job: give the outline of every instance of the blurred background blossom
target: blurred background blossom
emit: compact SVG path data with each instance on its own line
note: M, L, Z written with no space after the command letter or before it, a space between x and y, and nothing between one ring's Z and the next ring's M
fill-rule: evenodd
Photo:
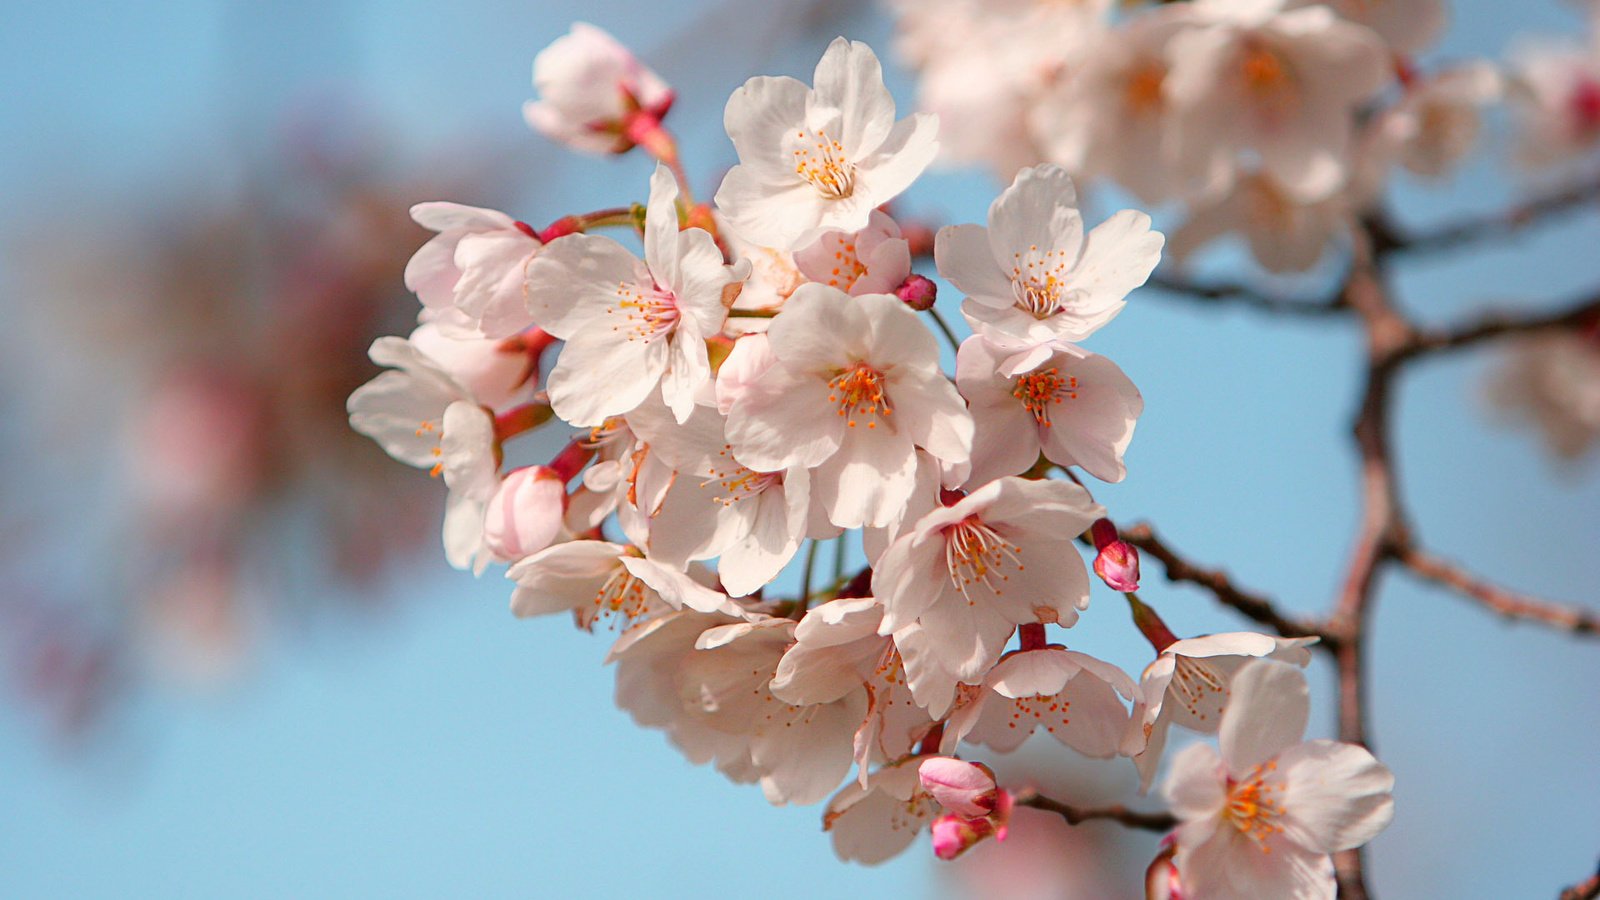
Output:
M1054 897L1068 872L1097 897L1138 882L1152 840L1023 811L1010 839L936 867L922 845L876 870L835 863L814 809L779 809L684 762L613 707L601 642L574 640L563 624L513 622L499 578L472 579L439 566L440 490L348 430L343 398L374 373L364 349L376 335L408 333L418 311L399 274L426 234L404 215L414 201L446 198L504 209L532 223L641 198L648 161L572 158L528 131L520 118L533 54L579 18L601 24L638 51L679 93L672 115L691 175L705 194L734 158L720 125L726 95L750 74L803 74L836 32L869 41L891 58L892 11L864 2L472 2L444 5L191 0L150 8L104 3L17 7L0 38L7 80L0 209L0 447L9 463L0 497L0 644L13 703L0 710L0 884L7 895L469 894L578 896L863 893ZM1400 780L1396 825L1372 846L1374 882L1393 896L1516 896L1586 874L1600 849L1595 653L1554 634L1506 626L1415 583L1391 586L1374 647L1377 739ZM1156 519L1191 551L1304 611L1324 606L1357 508L1343 429L1357 376L1357 333L1174 305L1139 295L1103 348L1133 373L1149 403L1129 482L1100 490L1113 508ZM1600 428L1591 346L1575 338L1436 362L1408 385L1401 404L1401 470L1422 525L1442 546L1527 590L1591 604L1600 497L1591 451ZM1590 207L1552 227L1475 254L1424 259L1399 270L1400 291L1423 321L1449 321L1491 300L1537 303L1594 289L1600 216ZM1491 113L1485 148L1445 182L1399 180L1391 198L1408 222L1493 210L1561 173L1511 168L1531 154L1511 126L1547 113L1542 72L1509 116ZM1586 59L1587 11L1574 4L1458 0L1437 58L1500 57L1554 39ZM925 178L901 220L977 221L998 186L980 163ZM1022 753L1001 773L1089 803L1127 795L1131 766L1063 768L1049 751ZM1133 672L1148 654L1108 603L1073 634ZM1198 594L1151 584L1168 620L1190 634L1239 627ZM903 71L889 83L908 107L916 85ZM1226 250L1209 264L1239 267L1244 255ZM1315 274L1267 281L1293 290ZM991 148L957 145L975 163Z

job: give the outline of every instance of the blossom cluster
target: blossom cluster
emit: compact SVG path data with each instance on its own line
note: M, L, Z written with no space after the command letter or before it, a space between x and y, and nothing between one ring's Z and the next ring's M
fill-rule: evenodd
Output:
M1389 774L1361 747L1297 742L1305 726L1307 640L1240 632L1178 640L1136 596L1139 560L1077 474L1118 482L1144 400L1120 367L1082 345L1113 320L1156 267L1165 241L1145 213L1127 209L1087 228L1068 168L1049 163L1020 168L980 223L945 227L931 244L938 275L962 294L965 341L940 317L934 279L912 270L919 248L886 207L922 175L951 131L926 112L899 117L873 50L839 37L824 52L810 85L789 77L753 77L730 96L723 121L738 159L709 203L697 203L666 125L673 91L603 31L582 24L538 55L527 121L551 138L588 153L648 152L658 160L644 200L535 227L502 212L439 202L416 205L412 217L435 234L412 258L404 277L423 305L416 332L375 342L371 359L387 369L349 398L350 423L397 459L441 478L448 493L442 540L450 564L478 572L505 563L515 615L570 614L581 629L615 628L616 700L639 724L664 730L684 754L784 804L819 804L841 858L876 863L899 853L926 826L942 859L1006 831L1014 793L956 754L1013 751L1036 731L1089 758L1129 757L1149 788L1173 726L1221 737L1222 757L1182 753L1166 790L1184 823L1175 833L1177 878L1194 897L1247 896L1250 885L1295 885L1293 896L1331 896L1330 853L1364 843L1389 821ZM1090 606L1091 580L1076 540L1094 548L1094 574L1127 599L1158 654L1139 677L1059 642ZM1207 24L1209 40L1298 54L1309 46L1272 14ZM577 430L549 462L506 470L508 442L547 427ZM819 543L859 540L866 565L819 583L814 568ZM1351 103L1363 84L1338 71L1345 94L1301 111L1310 120ZM1363 64L1368 38L1350 25L1340 63ZM1289 167L1308 190L1335 174L1320 162ZM636 232L643 254L598 231L609 226ZM1305 27L1326 27L1333 13L1320 10Z
M947 158L990 165L1006 177L1026 166L1053 161L1082 181L1110 181L1148 204L1177 203L1184 213L1169 250L1179 263L1220 237L1242 238L1257 263L1272 272L1301 272L1314 267L1330 248L1349 243L1358 218L1378 213L1385 186L1397 170L1426 179L1441 179L1461 164L1481 134L1486 108L1503 100L1513 105L1521 123L1520 160L1544 168L1588 156L1600 145L1600 58L1595 49L1565 42L1529 43L1502 65L1483 59L1424 65L1418 58L1435 44L1448 20L1445 0L1330 0L1201 0L1156 4L1118 4L1104 0L1060 4L958 0L896 0L899 54L919 71L920 105L942 115Z

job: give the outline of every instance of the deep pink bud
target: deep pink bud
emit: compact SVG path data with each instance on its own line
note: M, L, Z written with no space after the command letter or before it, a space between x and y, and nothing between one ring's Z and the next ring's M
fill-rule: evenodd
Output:
M972 846L995 834L993 825L985 818L966 819L956 815L947 813L936 818L932 823L930 829L934 852L937 858L948 861L956 858Z
M1096 574L1112 589L1125 593L1138 590L1140 577L1139 558L1137 548L1121 540L1114 524L1103 518L1096 521L1091 527L1091 534L1098 553L1093 565Z
M915 311L926 311L934 306L937 294L937 285L931 280L921 275L911 274L895 291L895 295Z

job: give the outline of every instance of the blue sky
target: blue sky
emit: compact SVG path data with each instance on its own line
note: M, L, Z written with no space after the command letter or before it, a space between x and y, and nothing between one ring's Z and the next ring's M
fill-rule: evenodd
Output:
M575 634L565 621L515 621L506 610L507 583L452 573L435 553L396 579L394 615L348 620L272 642L252 677L215 698L171 693L145 698L108 745L66 760L10 711L0 709L0 883L11 896L478 895L482 896L929 895L936 871L919 851L874 870L835 863L814 809L778 809L682 757L613 707L604 637ZM647 160L563 160L520 124L532 55L577 17L596 22L647 53L683 97L675 113L703 192L732 157L718 124L725 94L751 73L806 74L837 25L785 42L788 15L756 3L342 3L33 4L10 11L0 42L6 83L27 86L0 98L8 135L0 145L1 228L14 235L53 206L129 202L151 183L224 183L250 165L248 148L273 132L282 109L331 95L363 105L404 157L448 161L451 147L502 146L527 179L490 196L451 198L507 208L534 222L619 201L617 184L644 186ZM1506 623L1398 574L1387 579L1374 626L1374 715L1377 750L1398 776L1396 824L1373 845L1375 884L1392 897L1542 896L1592 870L1600 845L1596 646ZM1176 546L1305 612L1328 606L1355 522L1355 466L1345 428L1355 394L1360 336L1346 324L1268 320L1247 311L1206 311L1145 295L1092 342L1127 371L1147 398L1124 484L1096 489L1119 520L1152 519ZM1594 604L1600 483L1594 466L1557 467L1528 434L1490 426L1481 397L1490 356L1470 354L1420 365L1398 393L1401 484L1431 546L1524 590ZM1405 265L1398 277L1405 304L1425 321L1448 320L1492 301L1558 302L1600 281L1593 255L1600 219L1591 212L1502 247ZM1515 30L1570 31L1577 20L1559 5L1456 2L1459 26L1440 57L1496 52ZM1416 222L1499 205L1510 195L1501 169L1486 159L1439 191L1403 186L1397 199ZM1101 592L1071 642L1137 672L1147 653L1113 594ZM976 172L933 177L911 194L912 208L977 222L998 187ZM1147 596L1180 634L1243 628L1197 593L1167 587L1151 568ZM1314 731L1332 723L1327 671L1316 663ZM884 21L870 14L850 19L851 32L886 50Z

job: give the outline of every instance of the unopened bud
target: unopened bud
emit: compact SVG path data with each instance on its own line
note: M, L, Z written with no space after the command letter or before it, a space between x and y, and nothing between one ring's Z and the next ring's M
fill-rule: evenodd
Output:
M1111 588L1124 593L1138 590L1140 574L1138 549L1121 539L1114 525L1107 519L1102 518L1096 521L1091 528L1091 533L1097 552L1093 567L1096 574Z
M497 557L506 560L518 560L551 546L559 536L563 523L567 498L564 479L553 469L543 466L532 466L515 470L508 474L487 505L484 524L484 542Z
M948 861L956 858L976 844L995 834L994 826L985 818L968 819L952 814L942 814L931 823L930 831L934 852L937 858Z
M933 757L923 762L918 771L921 786L946 809L959 816L967 818L982 817L990 814L997 808L999 791L992 771L985 766L947 757Z
M937 285L931 280L922 275L912 274L895 290L895 295L912 309L918 311L926 311L934 306L937 294Z

